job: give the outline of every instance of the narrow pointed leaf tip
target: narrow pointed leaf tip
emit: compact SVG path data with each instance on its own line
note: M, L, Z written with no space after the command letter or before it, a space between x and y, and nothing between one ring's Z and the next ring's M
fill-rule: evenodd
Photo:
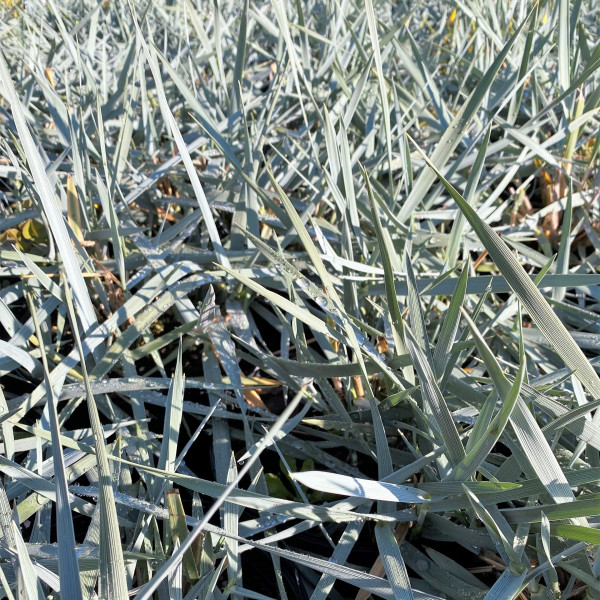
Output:
M430 501L430 495L411 487L385 483L321 471L293 472L292 477L298 482L312 489L326 493L337 494L345 496L359 497L372 500L408 503L422 503Z

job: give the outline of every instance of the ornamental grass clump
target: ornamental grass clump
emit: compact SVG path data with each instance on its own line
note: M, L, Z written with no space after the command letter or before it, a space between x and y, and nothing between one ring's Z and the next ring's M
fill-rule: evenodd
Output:
M599 12L591 0L429 2L233 1L169 0L158 2L24 0L0 2L0 590L3 598L82 600L307 599L600 600L600 333Z

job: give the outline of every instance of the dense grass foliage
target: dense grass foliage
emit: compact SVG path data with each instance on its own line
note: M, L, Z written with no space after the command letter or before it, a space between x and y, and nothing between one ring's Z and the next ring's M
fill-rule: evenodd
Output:
M0 588L6 599L326 599L600 599L600 360L600 333L599 12L593 0L468 0L464 3L361 0L165 0L161 2L4 0L0 6Z

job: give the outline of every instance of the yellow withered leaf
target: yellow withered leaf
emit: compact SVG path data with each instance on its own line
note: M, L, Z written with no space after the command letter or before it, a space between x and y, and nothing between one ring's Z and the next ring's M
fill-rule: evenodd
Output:
M23 238L32 242L33 243L46 243L48 240L47 232L43 224L32 219L27 219L20 228Z
M54 77L52 69L48 67L48 68L45 69L45 76L47 80L50 84L53 89L55 89L55 84Z
M78 240L82 242L84 238L81 227L81 213L76 185L71 175L68 175L66 185L67 199L68 221Z

